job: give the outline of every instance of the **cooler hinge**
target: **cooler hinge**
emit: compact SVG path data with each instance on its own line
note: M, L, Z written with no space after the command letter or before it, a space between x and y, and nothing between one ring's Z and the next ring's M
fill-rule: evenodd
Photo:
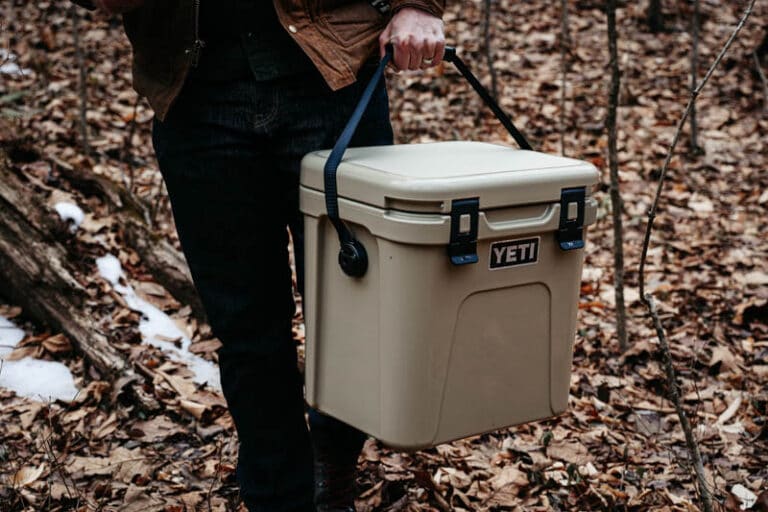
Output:
M448 253L452 264L457 265L473 264L478 262L477 247L479 204L479 198L453 200L451 207L451 229L450 242L448 248Z
M584 227L586 187L579 188L570 188L561 190L560 209L560 221L558 230L556 236L561 249L565 251L584 248L583 227Z

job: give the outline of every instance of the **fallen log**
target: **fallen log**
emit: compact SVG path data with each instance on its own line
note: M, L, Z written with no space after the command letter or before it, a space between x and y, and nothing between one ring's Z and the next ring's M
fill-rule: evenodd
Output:
M111 400L124 400L150 415L162 407L171 406L200 420L205 412L208 423L225 409L223 397L209 389L204 391L185 371L180 376L174 373L184 362L172 362L145 345L136 344L141 337L138 312L129 313L129 306L118 291L97 275L96 259L115 248L113 242L124 243L124 230L133 230L133 236L143 236L142 219L130 219L132 208L124 207L118 221L108 212L110 230L105 234L100 227L81 227L74 232L50 206L57 194L70 194L61 190L54 176L5 164L6 158L0 149L0 296L23 308L28 317L67 336L82 356L100 375L91 377L109 381L112 386ZM167 264L186 269L184 260L169 260ZM144 363L159 360L171 365L157 368ZM119 187L112 188L105 182L103 192L117 193ZM168 255L180 254L163 240ZM146 250L152 252L159 243L146 242ZM88 178L92 186L103 178ZM76 187L78 196L83 196L82 183L82 188Z
M22 307L28 315L67 335L93 366L106 376L111 378L133 372L125 356L111 344L108 335L102 328L110 323L109 312L105 312L102 304L85 285L82 277L84 273L77 265L60 239L63 225L58 218L44 206L35 190L36 186L29 178L5 165L5 155L0 153L0 294Z
M60 176L81 193L94 196L106 205L120 227L123 235L123 241L138 254L147 269L158 283L165 287L178 301L191 307L194 314L201 321L205 322L205 312L193 283L184 255L163 237L159 235L148 225L149 208L133 196L123 187L106 178L73 167L61 162L55 162Z

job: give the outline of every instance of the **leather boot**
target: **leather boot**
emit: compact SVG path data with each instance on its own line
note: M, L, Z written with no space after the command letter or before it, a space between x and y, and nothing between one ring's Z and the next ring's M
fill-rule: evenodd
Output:
M314 456L315 502L317 512L355 512L354 500L357 496L356 483L357 460L366 437L362 432L311 409L309 414Z
M357 495L356 484L357 456L353 460L349 456L345 457L319 449L316 445L315 450L314 472L315 482L315 503L317 512L355 512L354 500Z

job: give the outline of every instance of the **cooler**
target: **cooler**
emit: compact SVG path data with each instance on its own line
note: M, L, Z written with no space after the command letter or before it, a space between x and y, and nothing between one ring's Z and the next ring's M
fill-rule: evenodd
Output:
M305 248L306 398L310 405L397 448L415 449L556 415L567 407L586 226L595 221L596 203L590 194L599 177L593 165L572 159L481 142L453 142L346 149L342 136L334 151L311 152L303 159L300 194L301 209L305 217ZM350 265L348 259L357 250L364 252L362 266Z

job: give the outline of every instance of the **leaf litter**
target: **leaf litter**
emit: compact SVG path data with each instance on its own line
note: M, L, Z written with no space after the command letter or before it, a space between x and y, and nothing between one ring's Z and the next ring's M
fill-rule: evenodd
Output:
M687 409L693 420L716 497L725 510L768 511L768 283L768 225L765 221L768 117L751 54L766 68L766 7L762 4L698 103L702 156L676 155L649 257L648 278L669 332ZM654 334L636 300L630 306L631 350L619 355L614 338L610 205L605 185L596 192L601 214L589 234L568 413L560 417L458 441L413 454L394 452L368 440L360 460L358 508L363 511L489 510L696 510L694 487L676 417L667 400ZM221 393L196 383L186 365L157 348L140 344L142 313L97 273L96 264L86 284L97 298L116 304L112 318L121 346L145 373L110 384L67 346L66 341L31 324L16 307L2 307L0 315L24 322L25 332L10 345L36 359L62 362L69 367L82 390L74 401L35 402L0 388L0 510L42 510L239 510L235 484L236 436ZM93 259L113 254L139 298L171 317L187 343L174 334L157 343L178 344L214 363L217 344L209 329L151 279L135 253L126 247L107 209L56 175L60 165L84 168L119 183L133 182L134 195L156 206L155 227L178 246L150 143L151 110L130 89L130 50L116 20L80 11L83 47L88 64L88 122L94 154L84 156L77 147L77 70L72 49L69 11L53 2L13 3L0 5L0 17L10 30L0 32L0 46L23 73L5 73L0 81L0 142L12 165L56 189L47 200L79 205L84 214L75 236ZM672 31L653 35L644 28L644 3L627 3L619 10L622 87L619 114L619 151L625 208L628 293L635 285L641 235L655 177L688 93L689 5L664 5ZM496 2L491 38L503 105L542 151L558 153L560 100L559 11L552 2ZM423 74L390 75L393 120L400 143L457 138L511 142L457 74L446 66ZM571 2L565 139L567 155L593 162L605 172L606 37L601 3ZM445 19L449 38L488 84L481 30L481 2L462 2L450 7ZM738 4L702 3L701 62L711 61L740 12Z

